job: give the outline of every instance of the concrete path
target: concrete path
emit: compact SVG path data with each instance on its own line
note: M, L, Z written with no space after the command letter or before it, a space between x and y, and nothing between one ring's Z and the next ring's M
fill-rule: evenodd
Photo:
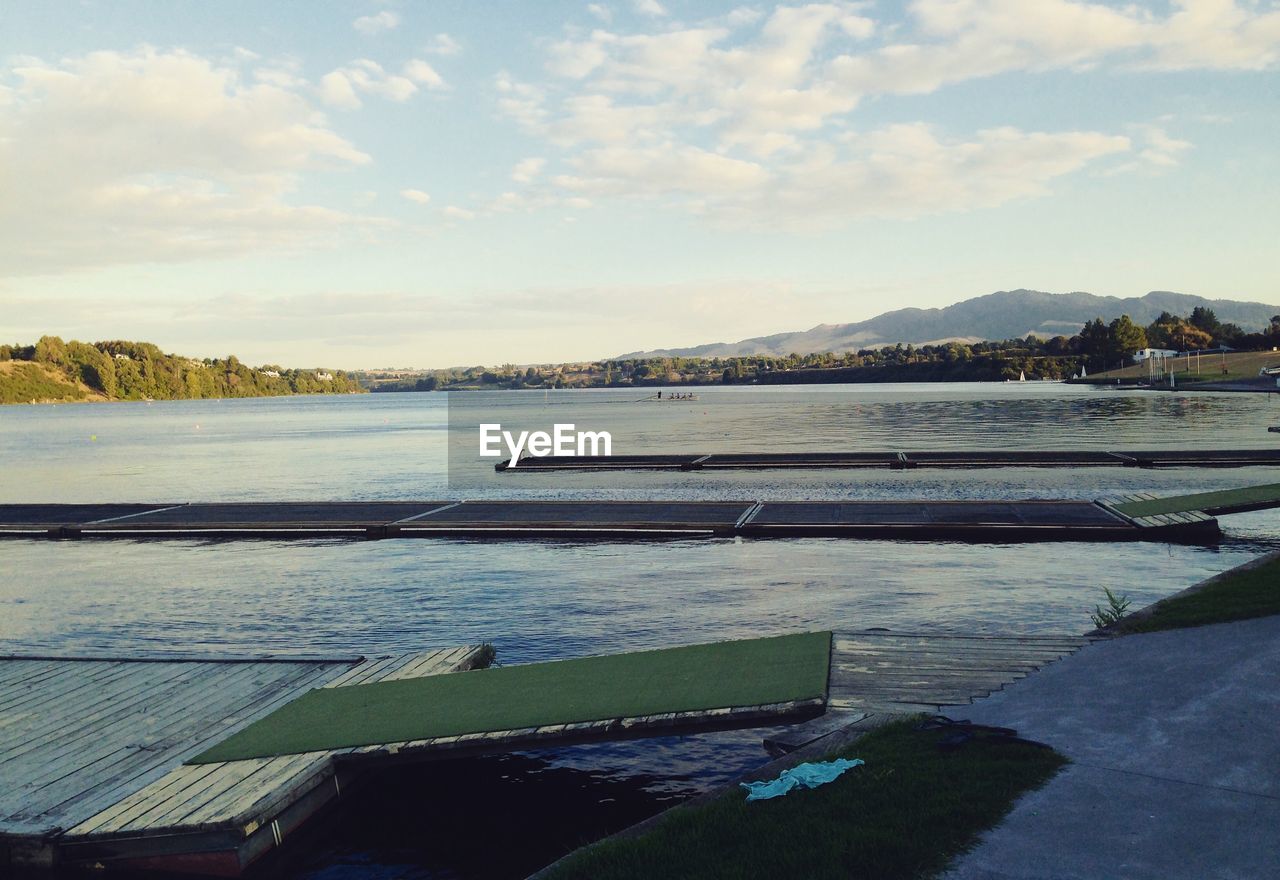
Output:
M971 706L947 711L950 717L1016 728L1022 736L1052 745L1074 762L1044 787L1020 800L1008 817L944 875L949 880L1065 880L1109 878L1280 878L1280 616L1262 619L1127 637L1095 644Z

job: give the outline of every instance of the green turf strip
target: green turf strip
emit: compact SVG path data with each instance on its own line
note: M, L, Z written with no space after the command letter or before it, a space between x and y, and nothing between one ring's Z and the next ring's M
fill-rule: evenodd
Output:
M187 762L197 764L559 724L677 712L771 704L826 697L831 636L829 631L516 666L312 690Z
M1257 486L1124 503L1113 506L1118 512L1130 517L1143 517L1162 514L1207 510L1274 502L1280 507L1280 484L1266 484Z

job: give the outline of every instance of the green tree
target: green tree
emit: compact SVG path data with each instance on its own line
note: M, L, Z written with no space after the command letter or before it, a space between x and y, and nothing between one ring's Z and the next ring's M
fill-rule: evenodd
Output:
M1112 351L1113 355L1121 359L1128 359L1137 351L1147 347L1147 338L1144 330L1133 322L1128 315L1122 315L1111 323L1108 329L1111 337Z

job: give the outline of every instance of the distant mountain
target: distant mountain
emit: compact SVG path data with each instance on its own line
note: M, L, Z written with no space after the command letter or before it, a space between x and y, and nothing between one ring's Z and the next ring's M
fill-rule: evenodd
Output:
M663 349L622 355L619 359L668 356L701 357L799 354L848 351L902 343L920 345L956 341L970 342L1022 338L1030 334L1045 337L1076 334L1085 322L1099 316L1108 321L1127 313L1138 324L1148 324L1164 311L1187 317L1196 306L1210 307L1221 322L1235 323L1247 331L1256 331L1267 325L1273 315L1280 314L1280 306L1228 300L1211 300L1191 295L1160 291L1133 298L1104 297L1082 292L1058 294L1027 290L997 292L938 309L907 308L888 312L863 322L844 324L822 324L807 330L753 338L734 343L715 343L686 348Z

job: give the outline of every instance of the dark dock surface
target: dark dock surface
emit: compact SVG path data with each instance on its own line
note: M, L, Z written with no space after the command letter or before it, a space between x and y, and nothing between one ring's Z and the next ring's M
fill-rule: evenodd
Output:
M513 468L509 458L495 465L495 470L512 473L575 470L601 471L622 470L674 470L699 471L761 469L912 469L917 468L962 469L1024 467L1132 467L1155 468L1185 467L1212 468L1255 466L1280 466L1280 449L1229 449L1221 450L1115 450L867 451L649 454L643 455L522 457Z
M0 504L0 537L25 538L237 539L378 538L418 538L603 540L732 537L774 538L819 537L1021 542L1030 541L1212 541L1220 534L1216 520L1199 512L1175 513L1158 517L1129 515L1114 504L1084 501L650 501L436 500L430 501L104 504Z

